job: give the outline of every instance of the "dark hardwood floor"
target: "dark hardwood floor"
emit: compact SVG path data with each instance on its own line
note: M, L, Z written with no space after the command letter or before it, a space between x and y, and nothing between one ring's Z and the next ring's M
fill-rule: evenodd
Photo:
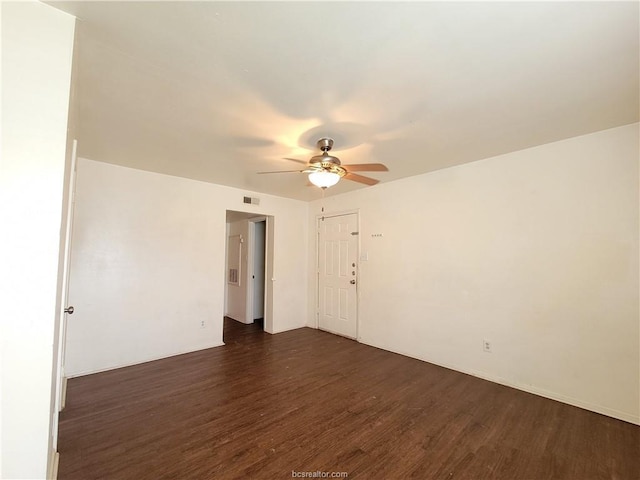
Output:
M569 479L573 480L608 479L636 480L640 478L640 427L325 333L306 328L274 335L265 334L259 327L225 320L225 346L69 380L66 409L61 414L59 444L59 479L292 479L292 472L346 472L351 479Z

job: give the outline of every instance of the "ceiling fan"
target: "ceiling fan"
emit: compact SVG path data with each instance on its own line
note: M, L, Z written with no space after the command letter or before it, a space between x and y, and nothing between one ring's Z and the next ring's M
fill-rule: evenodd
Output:
M385 165L377 163L342 165L339 158L327 153L332 149L334 142L331 138L324 137L318 140L317 145L323 154L313 156L308 162L291 158L284 159L296 162L306 164L306 168L302 170L274 171L268 172L257 172L260 174L283 173L305 173L309 175L309 181L313 184L324 189L333 186L342 178L371 186L377 184L379 181L375 179L357 174L352 172L361 171L389 171Z

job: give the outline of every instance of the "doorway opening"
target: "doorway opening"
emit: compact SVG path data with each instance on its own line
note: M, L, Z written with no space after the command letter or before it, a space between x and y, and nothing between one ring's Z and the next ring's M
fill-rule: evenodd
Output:
M244 324L259 324L263 330L269 333L273 333L273 320L272 316L273 304L273 291L271 279L273 275L273 235L274 217L229 210L226 214L226 253L225 276L225 317Z
M250 261L253 267L253 271L251 275L248 296L252 296L252 301L248 302L248 314L252 309L252 317L254 322L264 323L265 278L265 257L266 235L266 219L257 219L259 220L249 219L249 238L252 244L249 253Z

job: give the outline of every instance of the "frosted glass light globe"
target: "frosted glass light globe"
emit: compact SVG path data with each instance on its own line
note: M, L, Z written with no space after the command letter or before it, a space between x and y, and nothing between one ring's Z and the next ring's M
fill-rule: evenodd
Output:
M340 175L336 173L324 171L320 171L316 172L309 173L309 181L315 185L321 188L327 188L337 184L340 179Z

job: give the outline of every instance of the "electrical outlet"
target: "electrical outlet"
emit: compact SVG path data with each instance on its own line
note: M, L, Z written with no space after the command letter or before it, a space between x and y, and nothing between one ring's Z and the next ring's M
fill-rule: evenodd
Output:
M205 328L205 322L206 321L202 320L201 319L200 328Z
M493 352L492 351L492 346L490 340L486 339L483 339L483 351L489 353Z

